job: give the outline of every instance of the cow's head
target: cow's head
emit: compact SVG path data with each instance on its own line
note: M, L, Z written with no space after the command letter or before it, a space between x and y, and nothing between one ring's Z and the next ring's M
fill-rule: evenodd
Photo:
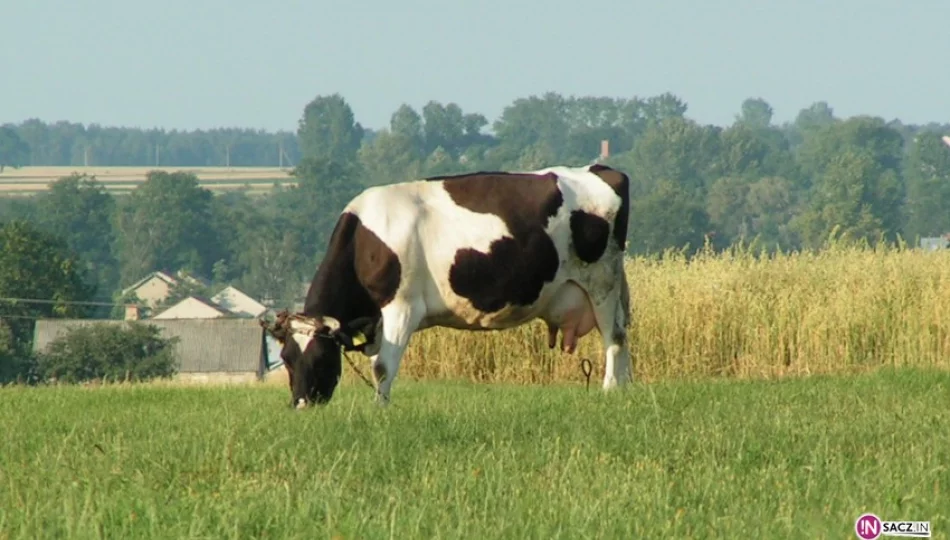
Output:
M288 373L291 396L291 406L299 409L314 404L324 404L330 401L338 384L342 372L341 347L351 350L362 350L368 339L366 334L371 333L374 326L372 318L358 318L342 328L339 320L328 316L307 316L300 314L289 314L286 310L277 314L273 325L261 320L260 324L282 346L280 354Z

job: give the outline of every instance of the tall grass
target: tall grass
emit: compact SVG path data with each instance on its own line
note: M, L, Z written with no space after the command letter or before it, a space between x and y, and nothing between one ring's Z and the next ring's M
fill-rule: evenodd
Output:
M929 252L903 247L871 247L833 242L824 250L764 255L743 246L718 254L705 250L692 257L672 251L659 256L631 258L625 264L631 290L632 320L628 333L636 378L641 380L686 379L714 376L748 378L838 372L859 372L882 366L950 367L950 251ZM414 334L400 372L415 378L464 378L487 381L546 382L583 379L578 364L579 358L591 358L595 369L592 384L603 375L602 345L596 330L583 339L575 357L548 348L545 326L539 322L515 329L485 334L434 328Z

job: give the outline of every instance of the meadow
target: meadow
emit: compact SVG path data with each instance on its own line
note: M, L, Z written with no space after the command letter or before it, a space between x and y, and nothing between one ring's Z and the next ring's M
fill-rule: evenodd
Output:
M197 176L201 186L213 191L233 190L246 188L254 194L271 190L275 182L285 185L295 185L296 181L290 174L291 167L173 167L157 166L153 167L89 166L28 166L17 169L6 168L0 174L0 196L27 196L46 191L50 183L74 173L94 176L109 192L117 194L127 193L145 181L146 173L152 170L161 170L169 172L190 172Z
M275 386L198 388L149 385L0 390L0 538L669 538L848 538L858 515L871 510L884 519L930 520L936 538L945 538L950 527L950 374L942 371L888 368L857 376L825 375L781 380L636 383L623 392L608 394L574 385L539 386L401 381L393 407L377 410L366 387L348 381L330 406L301 412L289 410L286 389Z

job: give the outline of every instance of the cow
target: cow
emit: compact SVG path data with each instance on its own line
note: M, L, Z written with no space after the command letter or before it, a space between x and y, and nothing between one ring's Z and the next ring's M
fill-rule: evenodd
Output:
M261 323L278 342L289 376L292 408L329 403L341 377L341 350L358 351L370 358L377 403L386 405L404 353L414 332L434 327L481 331L508 329L539 319L547 324L549 347L553 349L560 330L562 352L574 353L578 339L597 328L602 340L605 358L604 391L633 380L626 335L630 319L629 291L623 265L629 217L629 176L599 163L583 167L556 166L523 172L479 172L430 178L367 188L349 202L339 216L299 314L281 313L274 324Z

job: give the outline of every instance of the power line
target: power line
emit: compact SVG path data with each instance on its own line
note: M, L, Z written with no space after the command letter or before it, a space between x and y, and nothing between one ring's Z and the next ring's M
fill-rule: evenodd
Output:
M29 304L45 304L68 305L84 305L109 307L124 306L147 307L143 304L127 303L117 303L86 301L63 301L43 299L15 298L0 297L0 302L13 302Z

